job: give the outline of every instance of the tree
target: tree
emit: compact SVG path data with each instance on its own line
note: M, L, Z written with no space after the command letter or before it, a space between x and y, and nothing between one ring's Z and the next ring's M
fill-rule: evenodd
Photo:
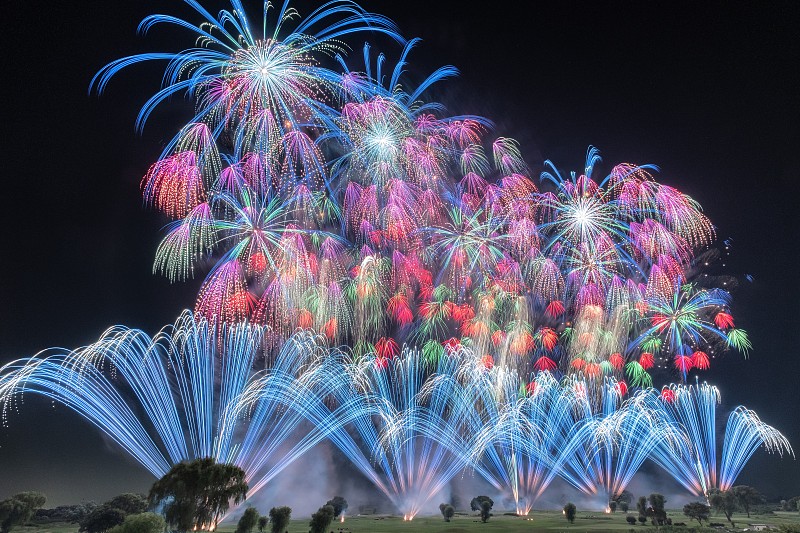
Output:
M79 531L90 533L103 533L113 528L122 524L127 516L125 512L117 508L111 507L106 503L96 508L81 521Z
M147 510L148 501L144 495L131 493L123 493L113 498L105 503L108 507L119 509L127 515L131 515L143 513Z
M702 527L702 520L708 520L710 513L710 507L702 502L693 502L683 506L683 514L690 518L697 520Z
M274 507L269 511L269 515L271 526L271 533L283 533L286 529L290 521L292 509L287 506L282 506L280 507Z
M750 518L750 510L752 505L758 504L764 502L764 498L754 487L745 485L739 485L731 488L730 490L747 514L748 518Z
M620 508L622 512L627 513L629 509L629 502L625 501L621 501L620 504Z
M239 520L235 532L238 533L251 533L256 526L260 517L260 515L256 509L252 507L248 507Z
M563 512L565 517L571 524L574 523L575 518L576 514L576 507L573 503L569 502L563 507Z
M162 533L166 527L165 521L161 515L154 513L141 513L137 514L129 514L121 524L110 529L108 533Z
M616 512L618 504L617 503L617 502L612 500L612 501L609 502L608 507L611 513L612 513Z
M796 511L800 511L800 496L796 496L794 497L789 499L787 503L788 509L788 510L793 511L798 510Z
M325 505L316 512L311 515L310 528L310 533L325 533L334 518L334 511L333 507L329 505Z
M712 508L718 512L722 512L733 527L732 514L738 509L738 502L736 497L731 490L723 491L717 489L710 489L708 495L709 502Z
M630 507L630 504L633 500L633 494L627 490L623 490L622 492L614 496L612 500L617 502L621 506L623 503Z
M86 502L79 504L58 506L51 509L39 509L35 511L33 519L43 518L52 522L64 522L77 523L84 519L98 505L93 502Z
M485 501L489 503L490 510L492 508L494 503L492 499L487 496L478 496L473 498L470 503L470 507L472 511L480 511L482 507L481 508L481 503Z
M639 517L639 521L643 523L645 522L648 515L648 511L647 498L641 495L637 501L637 509ZM641 519L643 516L645 519L643 522Z
M268 525L269 519L267 516L260 516L258 520L258 524L257 525L259 532L260 533L264 533L264 531L267 525Z
M94 507L84 518L80 520L80 527L79 531L91 533L102 533L123 524L127 516L132 515L137 515L143 513L147 508L148 503L146 498L142 495L131 493L123 493L107 501L102 505Z
M658 493L653 493L649 496L650 510L654 525L665 525L667 518L665 507L666 500L664 496Z
M493 502L490 500L482 500L480 504L481 508L480 513L481 522L486 523L492 515L491 511Z
M340 496L336 496L325 504L332 506L334 510L334 518L338 517L344 512L348 509L348 503L346 499Z
M450 522L450 519L454 516L455 510L453 506L449 504L442 503L439 507L441 513L443 517L446 522Z
M39 492L31 491L16 494L10 498L0 502L0 533L7 533L14 527L18 525L23 524L31 518L36 510L42 507L46 501L45 495Z
M636 517L635 517L632 515L627 515L626 518L627 523L631 525L635 525L636 521Z
M215 529L221 517L228 509L231 503L240 504L246 497L248 487L243 469L231 464L216 463L213 458L203 458L176 464L160 479L151 488L148 499L152 506L163 505L163 511L167 524L175 530L182 532L205 529Z

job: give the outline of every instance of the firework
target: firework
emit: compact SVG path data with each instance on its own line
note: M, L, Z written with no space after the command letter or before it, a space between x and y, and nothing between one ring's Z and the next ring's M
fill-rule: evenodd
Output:
M27 395L43 396L69 408L97 427L157 478L163 476L175 462L211 456L220 462L236 464L244 470L252 494L327 435L322 428L304 426L304 392L318 388L320 349L312 335L297 335L283 347L267 369L256 373L254 369L265 364L262 351L263 327L241 324L219 331L205 320L197 320L187 311L172 325L151 338L142 331L120 327L111 328L95 344L65 353L58 352L9 363L0 369L0 402L5 423L9 413ZM257 402L243 394L255 386L260 390ZM308 394L312 405L319 395Z
M341 371L332 376L333 395L342 412L338 431L332 432L330 438L364 475L391 500L406 519L411 520L429 500L445 487L450 480L463 470L470 459L469 433L463 431L463 422L470 408L468 395L457 379L459 358L443 357L434 363L418 351L405 351L398 357L367 356L358 361L343 357Z
M119 70L142 61L169 60L164 88L141 110L140 123L170 95L185 91L197 103L198 115L183 128L142 180L145 201L174 220L156 254L154 269L175 282L195 275L201 264L213 264L197 297L195 312L220 326L248 321L265 325L272 349L278 350L296 328L312 328L336 344L351 345L360 356L391 340L397 347L406 343L431 355L461 344L525 373L544 370L580 375L600 386L605 378L626 379L633 386L652 385L651 368L669 364L684 381L690 370L708 370L712 354L731 348L746 352L751 347L744 331L734 328L730 295L721 288L697 285L698 258L714 241L714 228L693 199L653 178L655 167L621 163L599 178L600 152L590 147L582 172L563 173L549 160L537 187L515 139L488 137L490 121L473 115L449 116L443 105L429 98L432 87L458 73L450 66L441 67L415 85L404 78L410 55L419 40L402 40L391 22L347 2L332 2L303 19L286 2L278 11L266 4L261 32L254 32L239 2L215 18L193 3L203 22L196 24L166 16L147 17L141 29L160 23L180 24L197 32L205 46L174 54L143 54L114 61L99 72L92 84L101 91ZM345 54L347 36L367 30L386 34L402 44L393 67L367 43L359 68Z
M729 415L721 448L722 454L718 461L720 446L716 429L717 417L717 406L720 401L720 394L717 388L706 383L698 383L694 385L673 385L663 388L661 392L653 390L640 392L640 395L657 417L667 420L674 431L660 439L652 454L652 459L669 473L688 490L698 496L707 497L710 489L726 490L730 488L748 460L760 446L773 453L793 455L792 448L784 436L774 428L762 422L754 412L741 406L734 409Z
M457 474L471 469L514 500L518 514L525 514L557 476L587 495L601 495L603 505L625 488L647 458L654 460L696 496L730 486L757 448L792 453L786 438L742 406L730 413L719 463L715 416L719 393L711 385L652 387L654 369L669 368L684 383L691 370L707 371L715 355L731 348L746 353L752 348L745 332L735 327L730 293L699 275L715 238L714 226L694 199L654 179L655 166L620 163L601 176L599 150L590 146L581 172L562 172L549 160L537 181L516 140L490 137L491 121L472 115L451 116L430 94L438 83L458 73L444 65L415 85L406 79L408 59L418 40L404 40L390 21L344 0L329 2L304 18L288 4L264 3L260 30L252 26L239 0L215 17L191 0L198 22L153 14L140 24L142 32L162 22L192 30L198 42L181 52L141 54L113 61L96 75L91 86L102 92L118 71L148 60L167 61L162 88L145 103L137 119L137 128L174 94L185 94L196 104L195 116L182 127L141 180L144 202L171 220L152 267L173 282L205 275L193 310L154 337L118 326L89 347L16 361L0 369L0 398L4 419L26 394L42 395L68 407L102 430L157 478L178 461L204 456L243 467L253 494L314 445L327 438L410 520ZM375 31L400 44L394 68L365 44L362 65L354 66L346 38Z

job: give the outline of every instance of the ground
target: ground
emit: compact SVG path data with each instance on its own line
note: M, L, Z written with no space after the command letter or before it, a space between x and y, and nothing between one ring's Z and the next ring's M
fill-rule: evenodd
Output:
M404 522L400 516L347 516L344 523L334 521L329 529L335 533L413 533L419 531L435 533L456 533L501 531L511 533L549 531L554 532L576 532L632 531L637 532L656 531L651 526L630 526L625 520L625 513L618 512L610 515L594 512L578 512L574 524L569 524L559 511L535 511L527 518L505 515L498 511L487 523L481 523L476 513L469 514L458 513L449 524L439 516L416 517L412 522ZM751 523L765 523L776 527L782 524L800 525L800 514L777 512L771 515L754 515L749 519L743 514L734 514L733 519L740 532ZM77 533L78 525L57 523L35 527L15 528L12 533ZM306 533L308 529L308 518L292 520L287 533ZM689 528L697 528L697 523L688 519L677 509L667 513L676 522L685 522ZM219 528L218 533L230 533L234 531L235 523ZM728 525L723 516L712 516L711 522ZM706 526L705 531L715 531Z

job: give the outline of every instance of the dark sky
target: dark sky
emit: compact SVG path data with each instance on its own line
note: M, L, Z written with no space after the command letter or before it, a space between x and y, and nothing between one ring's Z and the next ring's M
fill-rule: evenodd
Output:
M745 403L800 447L798 278L797 179L799 52L796 36L800 15L796 2L713 2L677 4L670 2L545 2L369 1L362 5L397 20L405 35L424 38L412 60L412 72L426 73L447 62L460 68L462 76L439 87L437 95L454 114L479 113L495 121L497 134L517 138L532 166L549 157L562 169L581 169L588 144L599 147L609 167L619 161L659 164L659 180L678 187L702 203L722 239L731 238L734 246L726 267L729 274L755 277L735 294L734 312L738 325L748 331L755 347L748 361L731 352L704 377L721 388L724 409ZM174 320L181 309L192 305L198 283L171 285L150 271L163 220L140 205L139 180L190 108L180 100L157 113L142 137L132 130L138 108L159 87L159 68L135 68L113 80L103 97L86 95L91 75L112 59L142 51L176 51L192 43L185 33L170 28L143 38L134 34L137 23L149 13L186 13L176 0L53 2L30 0L9 5L2 20L4 102L1 125L3 133L2 255L0 282L0 362L31 355L50 346L75 347L93 341L110 325L123 324L153 332ZM122 491L147 489L153 479L123 454L103 442L99 432L64 409L30 398L0 434L0 499L20 490L43 489L55 504L89 499L102 500ZM800 462L758 453L739 479L774 497L800 495Z

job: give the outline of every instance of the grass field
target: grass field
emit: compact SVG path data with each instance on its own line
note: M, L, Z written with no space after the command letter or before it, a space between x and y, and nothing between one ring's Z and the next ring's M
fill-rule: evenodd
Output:
M402 517L381 515L363 516L348 516L344 523L334 522L329 529L335 533L410 533L420 531L438 533L501 532L513 533L546 531L555 532L580 532L655 531L654 527L637 525L632 527L625 520L625 514L620 512L609 515L593 512L578 512L574 524L569 524L559 511L534 511L527 519L498 513L486 523L481 523L476 514L457 514L450 523L445 523L441 516L429 516L417 517L411 522L403 522ZM733 519L740 531L753 523L765 523L776 527L782 524L800 525L800 514L776 512L770 515L754 515L749 519L743 514L734 514ZM77 533L78 525L56 523L37 527L28 526L14 529L12 533ZM288 529L288 533L306 533L308 529L308 518L293 520ZM697 523L690 520L677 510L667 512L673 521L686 523L688 528L698 528ZM227 524L218 529L218 533L232 533L235 528L235 524ZM727 524L723 516L712 516L711 522ZM714 531L705 526L706 531Z

